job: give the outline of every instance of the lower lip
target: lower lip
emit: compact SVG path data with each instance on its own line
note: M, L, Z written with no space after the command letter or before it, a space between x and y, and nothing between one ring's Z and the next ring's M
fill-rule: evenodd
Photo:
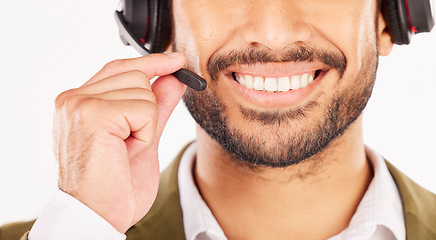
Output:
M249 89L241 85L234 79L232 75L226 76L228 81L225 81L238 97L242 98L247 104L256 106L264 108L287 108L297 106L304 103L312 94L314 90L320 83L322 79L325 75L327 71L322 71L312 83L305 87L297 90L291 90L283 92L272 92L260 91L252 89Z

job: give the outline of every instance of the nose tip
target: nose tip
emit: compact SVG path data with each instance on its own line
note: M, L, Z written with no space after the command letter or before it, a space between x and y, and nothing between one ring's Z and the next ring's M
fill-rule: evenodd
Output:
M264 45L273 51L280 51L292 44L301 43L305 42L309 39L310 33L304 23L292 23L291 25L283 26L278 25L274 25L268 28L260 41L260 43Z
M252 45L262 45L272 51L280 51L289 46L296 43L303 43L308 41L312 34L309 25L305 23L304 18L295 7L289 6L289 3L285 4L278 4L282 1L275 1L275 5L272 1L268 6L257 6L253 8L246 24L244 34L245 41Z

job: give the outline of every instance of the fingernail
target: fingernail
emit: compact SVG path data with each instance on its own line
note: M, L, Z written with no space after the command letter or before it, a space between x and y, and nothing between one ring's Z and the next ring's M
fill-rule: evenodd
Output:
M182 56L183 56L183 54L179 52L170 52L172 53L167 53L167 55L174 58L178 58Z

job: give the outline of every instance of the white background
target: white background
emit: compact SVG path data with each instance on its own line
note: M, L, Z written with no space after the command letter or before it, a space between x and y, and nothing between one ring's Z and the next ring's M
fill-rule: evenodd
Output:
M79 86L93 75L106 63L114 59L139 56L132 48L126 47L120 42L112 13L117 6L117 0L32 0L12 1L0 0L0 112L0 225L7 222L35 218L50 200L57 188L57 168L52 149L51 130L54 98L62 91ZM365 113L365 142L381 153L420 184L436 193L436 125L436 93L436 30L432 33L415 36L410 46L395 47L391 56L381 59L378 78L372 99ZM166 129L162 141L160 152L162 166L166 166L184 144L195 138L194 124L183 104L179 104Z

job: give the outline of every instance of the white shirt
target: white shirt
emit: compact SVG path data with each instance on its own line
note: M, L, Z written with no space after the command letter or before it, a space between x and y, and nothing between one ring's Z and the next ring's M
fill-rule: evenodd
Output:
M374 169L374 177L359 205L348 227L336 236L329 238L329 240L405 240L405 225L400 196L395 184L382 157L367 147L366 154ZM108 223L85 205L69 195L59 190L52 202L46 207L34 225L29 235L29 240L50 240L61 239L68 240L78 239L85 240L89 239L124 240L126 236L118 232ZM191 144L182 156L179 170L178 181L186 240L226 240L227 238L198 191L193 179L192 172L196 150L196 144Z
M402 240L406 240L405 225L401 199L398 190L383 158L370 148L366 148L366 152L367 158L373 166L374 176L366 192L350 222L349 226L339 234L328 239L329 240ZM178 177L181 207L182 207L185 236L187 240L228 240L207 205L202 198L195 184L192 174L196 150L196 145L195 143L188 147L181 159Z

